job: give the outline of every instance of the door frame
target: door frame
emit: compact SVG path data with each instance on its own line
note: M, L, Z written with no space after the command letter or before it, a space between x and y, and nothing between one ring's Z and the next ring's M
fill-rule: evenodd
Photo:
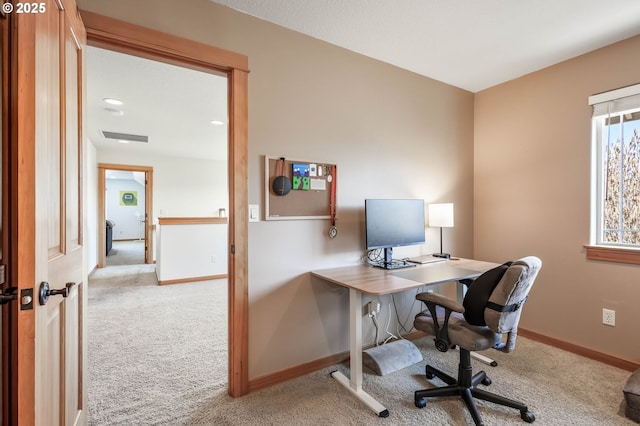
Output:
M240 54L111 18L91 12L80 10L87 34L88 45L120 52L207 72L225 73L228 79L228 100L229 122L228 153L229 232L228 263L228 392L233 398L249 393L248 365L248 139L248 57Z
M144 263L147 264L153 263L153 258L151 255L153 244L153 227L150 223L150 211L153 204L152 200L153 188L153 167L145 166L99 163L98 168L98 244L97 268L102 268L106 266L106 238L104 228L106 221L105 212L106 198L106 170L112 170L145 172L145 182L144 229L143 231L145 248L144 255Z
M0 292L12 286L15 281L12 275L15 264L15 252L9 251L16 245L12 234L10 185L12 169L10 146L11 140L10 127L10 99L11 93L9 64L10 66L11 47L9 41L9 29L11 16L0 11L0 40L2 53L0 79L2 88L0 92L1 114L0 136L2 153L0 154L1 170L0 184L2 188L0 192L1 201L0 234L0 241L1 249L0 262L4 268L4 281L0 283ZM1 334L0 347L2 355L0 374L2 385L0 389L1 411L0 424L10 424L12 416L16 414L15 403L16 383L13 376L14 366L14 355L16 351L16 342L14 338L13 327L15 320L15 311L8 305L2 305L0 317Z

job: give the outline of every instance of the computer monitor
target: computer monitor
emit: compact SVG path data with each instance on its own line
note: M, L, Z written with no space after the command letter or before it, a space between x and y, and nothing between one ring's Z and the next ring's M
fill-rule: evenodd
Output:
M387 268L391 268L393 247L423 244L425 243L425 223L424 200L420 199L365 199L365 226L366 250L384 249L384 261L376 266Z

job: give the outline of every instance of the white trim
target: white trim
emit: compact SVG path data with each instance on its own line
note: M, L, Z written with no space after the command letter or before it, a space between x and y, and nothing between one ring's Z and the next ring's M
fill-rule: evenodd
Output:
M592 105L626 97L635 95L640 94L640 83L635 85L629 86L598 94L590 96L588 99L589 105Z

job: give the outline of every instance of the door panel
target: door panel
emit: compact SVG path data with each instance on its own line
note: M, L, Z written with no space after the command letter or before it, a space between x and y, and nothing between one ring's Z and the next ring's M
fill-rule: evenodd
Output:
M80 179L81 156L80 135L80 129L81 117L79 105L81 100L80 91L82 82L80 78L82 74L82 52L80 43L73 29L68 25L64 25L64 52L65 73L64 88L65 98L64 122L65 126L64 133L66 138L65 173L66 178L65 187L68 188L67 193L74 192L66 197L66 232L68 249L73 249L81 245L81 213L80 206L82 201Z
M50 0L45 2L47 13L37 16L36 25L36 130L36 162L37 166L36 175L37 182L42 182L41 192L46 195L35 202L41 201L45 203L37 207L37 211L41 214L48 233L47 242L48 254L50 258L61 254L63 249L61 238L62 231L61 224L61 175L62 169L60 145L60 113L61 97L60 64L61 51L59 38L62 13L54 1Z

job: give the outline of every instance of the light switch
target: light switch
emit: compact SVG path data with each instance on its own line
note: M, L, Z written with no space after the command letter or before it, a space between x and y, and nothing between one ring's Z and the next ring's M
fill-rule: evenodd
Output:
M249 222L258 222L259 220L259 205L249 205Z

